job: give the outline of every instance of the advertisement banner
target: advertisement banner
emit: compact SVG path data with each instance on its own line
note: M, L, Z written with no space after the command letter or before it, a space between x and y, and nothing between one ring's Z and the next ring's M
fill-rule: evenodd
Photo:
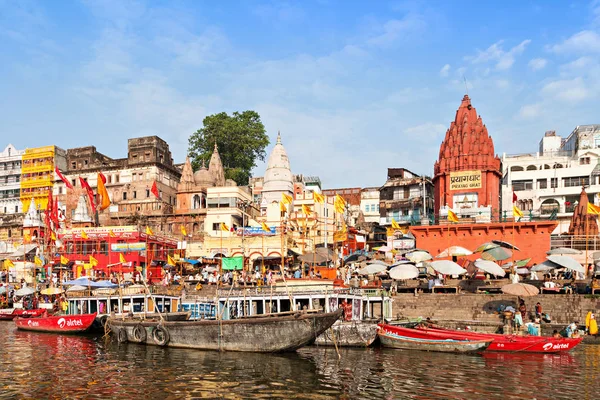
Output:
M111 251L114 252L134 252L145 251L146 249L146 243L144 242L135 242L133 243L111 243Z
M482 180L481 175L482 175L480 170L473 170L469 171L459 171L450 173L450 190L478 189L482 187Z

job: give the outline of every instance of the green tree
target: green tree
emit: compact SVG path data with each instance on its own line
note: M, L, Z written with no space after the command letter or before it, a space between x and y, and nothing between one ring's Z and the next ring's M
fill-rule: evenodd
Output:
M264 161L266 154L265 149L269 144L269 139L265 132L264 126L260 119L259 113L249 110L241 113L235 112L230 116L224 112L205 117L203 121L203 127L190 136L188 154L195 169L199 168L203 160L208 162L213 152L214 144L217 143L220 155L225 171L226 179L234 179L238 185L247 185L251 175L251 171L256 165L257 160Z

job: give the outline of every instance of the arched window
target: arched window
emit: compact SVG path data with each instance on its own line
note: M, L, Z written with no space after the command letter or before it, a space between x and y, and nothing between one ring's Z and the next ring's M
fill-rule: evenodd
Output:
M194 233L198 232L199 225L197 224L199 223L194 223L193 226L193 231Z
M556 169L563 168L563 165L559 163L557 163L553 165L553 168Z
M551 214L554 212L559 212L560 206L557 200L553 199L547 199L542 202L540 209L540 211L542 215L547 214Z
M534 165L531 165L527 166L527 171L537 170L537 167Z
M197 209L201 208L201 200L200 196L196 194L196 195L193 196L192 207L192 209Z
M203 195L201 197L201 208L205 208L207 207L206 204L206 197L207 196Z
M511 172L515 172L524 171L523 167L519 166L512 166L510 169Z
M544 169L551 169L550 165L546 164L544 165Z

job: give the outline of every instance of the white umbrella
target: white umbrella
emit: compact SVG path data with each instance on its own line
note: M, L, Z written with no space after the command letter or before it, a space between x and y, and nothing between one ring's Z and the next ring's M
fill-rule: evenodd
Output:
M397 280L401 280L412 279L418 277L419 271L415 265L409 264L404 264L395 267L390 270L389 273L390 278Z
M370 260L372 261L368 261L367 264L370 265L376 264L383 265L387 267L390 265L381 260Z
M559 267L559 266L549 261L545 261L541 263L536 265L531 268L531 271L538 272L546 272L554 269Z
M34 289L29 287L25 287L14 292L18 296L26 296L35 293L35 291Z
M410 260L400 260L398 261L397 261L393 264L388 267L391 268L395 267L399 265L408 264L414 264L416 263Z
M357 272L361 275L367 275L376 274L387 270L387 265L377 264L369 264Z
M67 292L78 291L84 291L88 290L88 286L74 285L67 289Z
M417 251L411 252L405 255L406 258L413 262L417 263L419 262L431 260L433 258L429 252L418 250L420 251Z
M459 246L450 246L450 247L446 249L436 256L436 258L450 257L455 256L459 257L460 256L467 256L473 254L471 251L463 247Z
M383 246L373 248L374 250L382 252L387 252L392 251L392 248L388 246L385 245Z
M548 260L565 268L581 273L585 273L585 268L581 264L571 257L567 256L557 256L551 255L553 256L548 256Z
M582 254L582 251L576 249L559 247L561 248L556 248L551 250L546 253L548 255L577 255Z
M435 261L432 261L430 265L436 271L443 274L448 275L459 275L466 274L467 270L463 268L455 262L447 260L439 260Z
M478 268L486 272L496 276L505 276L506 272L497 264L491 261L489 261L481 259L477 259L474 264Z
M516 271L518 275L528 275L530 272L531 271L527 268L517 268L517 271Z

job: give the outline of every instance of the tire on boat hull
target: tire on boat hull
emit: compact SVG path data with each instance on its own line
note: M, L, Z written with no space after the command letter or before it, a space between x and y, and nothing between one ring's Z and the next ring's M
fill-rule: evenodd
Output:
M107 320L108 320L108 316L106 315L103 316L99 318L99 322L102 328L105 328Z
M152 334L153 339L157 345L161 346L165 346L168 344L170 337L169 333L166 327L158 325L153 329Z
M127 333L125 328L120 328L116 333L117 341L120 343L124 343L128 341L128 338Z
M138 324L134 326L132 334L132 339L136 342L141 343L145 342L147 338L147 334L146 330L143 326L142 324Z

